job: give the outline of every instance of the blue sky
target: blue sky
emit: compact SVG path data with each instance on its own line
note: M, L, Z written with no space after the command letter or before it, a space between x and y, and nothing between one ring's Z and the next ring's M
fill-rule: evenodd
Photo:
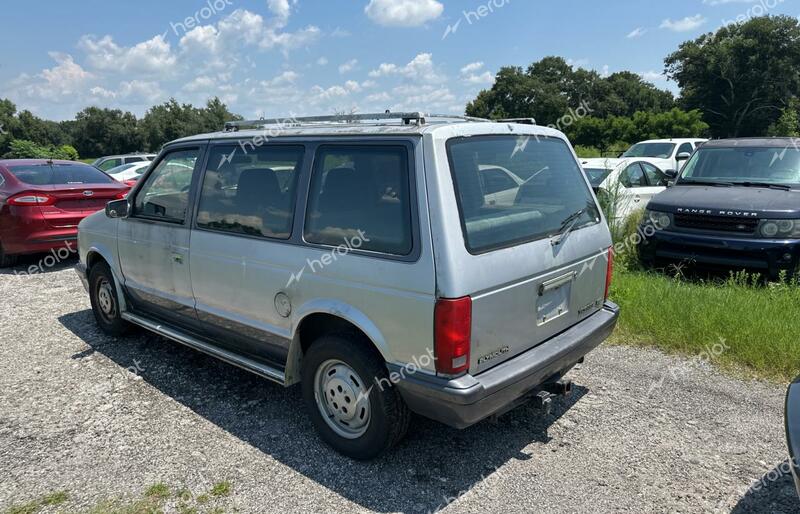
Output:
M120 108L141 115L150 106L172 98L201 105L210 96L218 96L245 117L325 114L338 111L411 110L457 113L482 89L491 87L494 74L502 65L526 65L547 55L561 55L572 63L604 73L625 70L637 72L660 87L675 91L677 87L661 78L664 57L684 41L720 27L724 22L762 13L800 15L800 0L696 0L599 2L592 0L347 0L141 0L135 1L85 0L78 2L32 0L5 3L2 12L0 75L0 97L9 97L21 108L51 119L69 119L87 105Z

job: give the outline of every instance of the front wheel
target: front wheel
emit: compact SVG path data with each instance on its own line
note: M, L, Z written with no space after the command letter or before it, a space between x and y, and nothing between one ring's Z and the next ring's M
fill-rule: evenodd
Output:
M89 283L90 299L94 316L99 326L104 333L113 336L122 336L130 330L130 324L121 317L120 303L113 274L105 261L93 266L89 273Z
M313 343L305 356L302 371L302 386L304 400L309 416L323 440L340 453L355 459L364 460L375 458L390 449L404 437L410 421L410 412L389 378L388 373L380 357L369 347L367 342L345 336L325 336Z

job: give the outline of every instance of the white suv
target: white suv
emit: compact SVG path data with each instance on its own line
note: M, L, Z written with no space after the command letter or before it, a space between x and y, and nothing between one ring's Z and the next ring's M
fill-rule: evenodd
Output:
M623 154L621 158L647 158L653 164L665 171L673 170L678 171L689 158L696 149L709 140L692 138L690 139L664 139L643 141L634 145Z

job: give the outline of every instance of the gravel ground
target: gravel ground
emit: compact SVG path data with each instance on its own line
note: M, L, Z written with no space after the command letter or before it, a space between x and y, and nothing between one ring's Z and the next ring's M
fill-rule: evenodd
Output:
M143 333L123 339L106 338L96 329L83 288L69 263L30 278L5 270L0 279L0 512L55 491L67 490L69 501L51 510L84 511L106 500L140 498L148 486L159 482L198 493L225 479L232 484L232 494L209 503L227 511L252 512L508 512L797 512L800 508L789 476L780 471L786 457L782 417L783 387L728 378L711 369L653 351L603 346L572 374L577 390L571 399L558 401L549 417L527 407L461 432L421 419L414 419L408 438L387 457L368 464L348 461L321 444L304 415L298 388L284 389L181 346Z

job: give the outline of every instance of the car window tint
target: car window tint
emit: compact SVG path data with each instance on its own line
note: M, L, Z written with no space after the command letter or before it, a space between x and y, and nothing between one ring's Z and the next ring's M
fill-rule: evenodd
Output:
M126 163L134 163L143 161L144 159L140 157L128 157L130 158L126 158Z
M9 172L22 182L31 185L61 185L84 184L97 184L114 183L113 179L93 166L79 163L71 164L56 163L52 164L43 163L43 164L8 166Z
M485 194L491 194L511 190L518 187L518 183L509 175L510 171L505 171L499 168L493 167L489 168L481 169L481 176L483 180Z
M107 171L123 164L122 159L110 159L105 161L97 167L103 171Z
M638 187L647 187L645 176L638 162L629 166L624 171L621 176L621 182L625 188Z
M413 243L412 236L411 195L408 157L406 147L371 147L321 147L318 151L310 189L304 232L305 240L312 243L334 246L344 245L363 250L399 255L411 254Z
M188 208L190 186L195 166L199 153L199 149L188 149L172 152L159 162L156 168L149 176L137 195L134 204L134 215L159 219L170 222L184 222Z
M202 188L197 220L198 227L246 235L285 239L289 238L292 230L296 200L298 179L304 154L304 146L271 146L256 147L244 153L240 146L215 147L210 154Z
M649 163L642 162L641 165L643 168L647 177L650 186L661 186L665 185L667 181L667 177L655 166Z
M574 217L574 228L579 229L599 221L599 215L589 188L569 146L562 139L538 136L501 135L495 136L455 138L447 142L448 155L458 202L467 250L476 253L521 244L559 233L564 221ZM507 169L520 179L520 185L514 187L514 194L504 195L500 198L488 196L480 177L480 169L490 167Z

